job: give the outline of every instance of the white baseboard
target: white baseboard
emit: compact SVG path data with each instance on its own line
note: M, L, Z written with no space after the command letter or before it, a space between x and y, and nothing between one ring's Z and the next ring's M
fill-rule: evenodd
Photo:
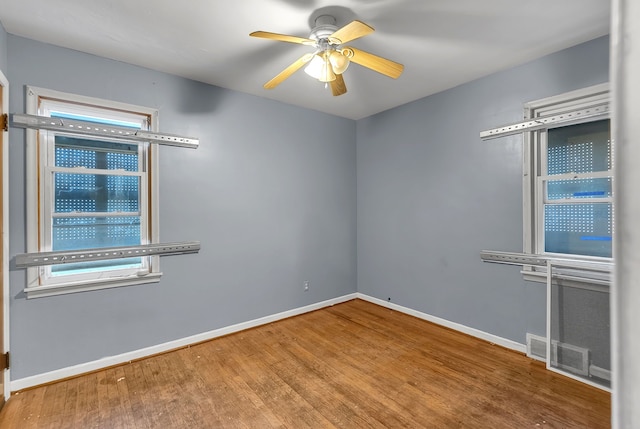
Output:
M507 339L454 322L434 316L409 308L405 307L360 293L357 293L357 298L376 304L437 324L469 335L503 347L523 353L526 353L526 345Z
M358 298L354 293L268 316L210 331L149 347L64 368L11 381L10 388L13 392L40 385L98 370L132 361L212 339L295 316Z

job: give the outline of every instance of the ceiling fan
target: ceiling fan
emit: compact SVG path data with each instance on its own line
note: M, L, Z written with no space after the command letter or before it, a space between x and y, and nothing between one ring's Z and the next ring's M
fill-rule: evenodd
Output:
M355 63L395 79L399 77L404 69L403 65L344 44L372 33L374 29L361 21L355 20L338 29L335 18L329 15L321 15L315 19L315 25L308 38L261 31L252 32L249 36L306 45L315 47L315 52L307 53L294 62L268 82L264 84L264 89L273 89L299 69L306 65L305 72L319 81L330 85L333 96L338 96L348 92L342 75L346 70L351 62Z

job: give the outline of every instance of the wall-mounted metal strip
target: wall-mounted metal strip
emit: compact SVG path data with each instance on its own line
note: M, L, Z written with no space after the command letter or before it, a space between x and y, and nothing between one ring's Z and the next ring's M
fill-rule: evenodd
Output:
M106 260L157 255L163 256L193 253L197 253L200 249L200 241L194 241L192 242L182 242L164 243L134 246L89 249L18 254L15 258L16 268L24 268L38 266L62 264L101 260Z
M11 126L22 128L41 129L96 136L101 137L121 138L134 141L141 141L188 148L197 148L199 145L199 139L191 137L185 137L171 134L148 131L102 124L98 124L91 122L77 120L47 117L34 115L22 114L11 114Z
M572 285L572 286L604 292L608 291L611 280L611 274L615 265L611 262L587 261L579 261L554 257L550 257L543 255L483 250L480 252L481 258L484 262L498 263L512 265L542 267L546 269L539 272L545 272L549 263L557 267L561 267L565 268L553 274L555 278L577 282L583 282L595 285L600 285L598 287L579 285L581 286Z
M518 265L533 265L546 267L548 261L552 261L554 265L590 271L609 272L613 272L613 262L587 261L578 261L571 259L528 253L504 252L500 252L496 250L481 250L480 257L485 262L494 262L499 264Z
M508 125L480 132L480 139L487 140L546 128L552 125L564 124L568 125L572 123L579 122L586 118L591 118L599 116L606 116L609 112L609 104L606 103L596 106L555 115L539 117Z
M613 262L587 261L580 261L564 258L534 254L482 250L480 253L481 259L485 262L499 263L513 265L520 265L547 266L548 261L552 261L557 266L569 267L582 270L604 272L613 272Z
M539 255L519 253L505 252L484 250L480 252L481 259L485 262L499 263L513 265L523 265L547 266L547 259Z

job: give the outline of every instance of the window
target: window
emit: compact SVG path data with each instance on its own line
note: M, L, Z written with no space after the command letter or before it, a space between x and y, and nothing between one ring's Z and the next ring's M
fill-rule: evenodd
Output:
M610 262L612 257L613 215L613 196L614 164L608 110L593 116L589 114L591 108L608 104L608 86L604 84L530 103L525 106L525 117L533 119L537 117L567 115L574 119L570 122L561 123L528 133L525 137L524 178L524 253L540 254L549 258L572 259L581 261ZM529 267L524 273L535 274L535 269Z
M120 138L109 138L57 131L27 130L28 216L28 252L36 252L130 246L157 242L157 197L155 147L149 144L130 141ZM142 257L52 265L28 269L27 296L38 296L158 281L160 275L157 256ZM152 109L67 94L32 87L27 89L28 99L27 113L31 114L139 129L156 130L157 115Z
M612 258L612 164L609 119L580 124L549 129L543 135L541 151L547 155L543 158L542 174L538 178L538 186L543 195L540 199L541 212L540 216L541 222L540 228L544 233L540 247L546 253L593 256Z

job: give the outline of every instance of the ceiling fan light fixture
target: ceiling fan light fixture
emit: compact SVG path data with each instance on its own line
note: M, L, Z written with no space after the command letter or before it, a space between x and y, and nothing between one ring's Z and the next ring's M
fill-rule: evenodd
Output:
M340 52L334 49L329 55L329 60L332 66L334 73L338 74L342 74L346 71L350 63L349 59L344 55Z
M305 68L304 71L310 76L322 82L329 82L335 80L336 78L334 71L331 64L328 59L328 54L324 52L321 56L320 54L314 56L313 58Z
M330 52L326 51L322 54L323 64L319 80L322 82L328 82L336 80L336 75L331 64L329 59L330 57Z
M321 70L323 66L323 62L322 58L318 55L314 55L312 59L304 69L305 73L307 74L315 79L319 79L320 77Z

